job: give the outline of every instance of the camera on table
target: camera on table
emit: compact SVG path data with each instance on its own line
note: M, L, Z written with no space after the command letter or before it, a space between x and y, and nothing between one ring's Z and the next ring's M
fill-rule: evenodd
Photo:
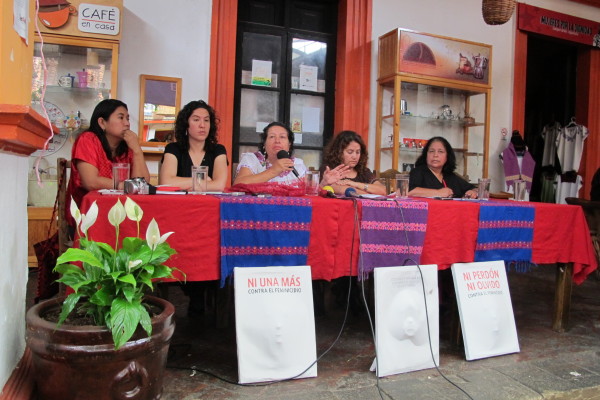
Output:
M143 177L138 177L134 178L128 179L124 181L124 194L150 194L150 186Z

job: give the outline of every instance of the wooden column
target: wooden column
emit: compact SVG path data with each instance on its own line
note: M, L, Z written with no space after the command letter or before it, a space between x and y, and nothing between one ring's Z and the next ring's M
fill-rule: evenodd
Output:
M338 19L337 53L336 58L337 63L336 78L334 134L343 130L355 130L368 144L369 130L370 89L371 69L371 52L372 0L340 0Z
M583 186L579 193L579 197L583 198L590 199L591 181L595 172L600 166L600 50L589 48L584 48L579 51L577 66L578 71L576 85L576 121L588 128L589 134L585 142L584 149L579 170L579 174L583 177Z
M231 162L233 135L234 109L235 69L236 45L237 17L237 10L238 4L237 0L213 0L211 35L210 67L209 80L209 103L215 110L220 121L219 128L219 142L225 146L230 163ZM231 177L228 177L227 185L231 184Z

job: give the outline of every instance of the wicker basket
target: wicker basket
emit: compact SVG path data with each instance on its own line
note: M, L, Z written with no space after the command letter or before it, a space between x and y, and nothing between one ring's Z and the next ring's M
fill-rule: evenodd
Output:
M516 0L482 0L482 10L483 18L486 23L490 25L500 25L506 23L511 17L514 11Z

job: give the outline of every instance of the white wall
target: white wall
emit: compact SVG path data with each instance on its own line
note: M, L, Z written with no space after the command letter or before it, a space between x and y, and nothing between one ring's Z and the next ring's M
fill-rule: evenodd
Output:
M118 79L118 98L128 104L132 129L137 132L139 124L139 75L144 74L177 77L182 78L182 107L190 101L201 99L208 101L210 50L210 37L212 10L212 0L173 0L167 3L155 0L124 0L122 39L120 49ZM150 173L157 173L157 163L149 163Z
M509 22L503 25L493 26L484 23L481 12L481 0L460 0L460 2L442 2L438 0L373 0L373 28L371 104L369 152L374 155L375 137L375 118L378 41L378 37L396 28L402 28L478 42L492 45L492 83L489 161L488 173L492 180L492 191L503 190L504 174L498 156L508 143L502 140L501 129L506 128L510 133L512 125L512 101L514 53L514 37L516 29L516 12ZM591 20L600 21L600 9L564 0L531 0L524 3Z
M26 202L27 198L27 188L28 158L4 153L0 153L0 187L7 189L0 191L0 207L3 211L0 221L0 266L1 270L0 277L0 390L5 384L22 355L25 348L25 329L26 289L28 276L27 253L27 239L28 235Z

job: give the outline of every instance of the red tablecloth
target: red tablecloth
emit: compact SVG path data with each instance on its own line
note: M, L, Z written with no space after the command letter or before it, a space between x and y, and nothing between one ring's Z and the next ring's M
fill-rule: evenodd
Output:
M219 260L220 256L219 201L215 196L169 195L131 195L144 211L141 230L143 236L150 219L155 218L162 234L171 231L176 232L167 240L178 253L169 260L168 264L185 272L189 281L220 279ZM311 267L313 278L329 280L357 272L359 245L358 233L355 227L355 205L353 201L314 197L308 263ZM538 203L530 203L536 207L532 256L533 263L543 264L573 262L574 282L581 283L597 266L595 256L584 214L579 206ZM477 235L479 206L477 202L427 200L429 204L428 225L420 264L438 264L441 269L447 268L454 262L473 262ZM81 210L84 214L95 200L99 208L98 220L88 231L91 239L110 243L114 242L114 228L108 222L106 216L118 197L124 202L124 196L104 195L93 192L84 197ZM136 235L136 224L132 221L126 220L121 226L121 237ZM356 210L360 221L360 204Z

